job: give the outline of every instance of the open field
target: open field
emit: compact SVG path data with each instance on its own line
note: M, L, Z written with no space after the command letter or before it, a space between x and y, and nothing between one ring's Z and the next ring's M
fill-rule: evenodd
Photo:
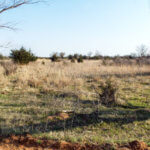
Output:
M4 63L0 67L0 113L0 128L1 135L20 134L28 133L39 138L45 138L53 140L62 140L70 142L99 144L106 143L124 143L136 140L143 141L150 145L150 66L146 65L141 66L135 65L110 66L102 65L101 60L88 60L83 63L71 63L68 61L64 60L60 62L53 63L48 60L39 60L27 65L17 65L15 69L9 75L6 72L8 68L3 67ZM99 103L99 98L95 89L97 89L101 82L104 81L111 77L113 81L118 87L118 98L120 102L119 106L109 107L104 106ZM3 60L6 64L11 63L10 60Z

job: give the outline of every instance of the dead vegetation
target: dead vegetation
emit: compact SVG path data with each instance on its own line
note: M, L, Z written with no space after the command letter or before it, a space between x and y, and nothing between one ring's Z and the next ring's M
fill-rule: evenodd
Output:
M42 64L43 60L39 60L36 62L32 63L32 62L28 65L21 66L19 65L13 64L10 60L6 60L1 62L1 67L0 68L1 76L0 74L1 80L3 77L5 81L4 85L3 82L0 83L3 88L8 84L12 86L17 89L27 89L33 91L33 89L38 90L42 90L49 91L54 89L57 90L69 90L71 86L72 88L73 86L76 90L80 89L82 92L84 88L82 88L85 83L88 79L88 78L96 80L98 79L98 80L104 77L113 76L122 77L127 76L144 75L149 73L149 66L145 65L144 66L140 66L136 65L132 66L125 65L121 66L108 66L102 65L102 62L98 60L99 61L90 60L92 61L84 61L84 63L70 63L69 61L63 62L52 63L49 59L44 61L44 65Z

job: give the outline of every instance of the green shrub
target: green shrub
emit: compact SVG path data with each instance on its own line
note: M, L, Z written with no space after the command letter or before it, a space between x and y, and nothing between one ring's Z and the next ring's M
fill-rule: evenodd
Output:
M28 51L23 47L22 47L18 50L11 50L10 56L13 60L15 63L23 64L27 64L32 61L36 61L37 59L36 55L35 57L33 53L30 52L32 51Z

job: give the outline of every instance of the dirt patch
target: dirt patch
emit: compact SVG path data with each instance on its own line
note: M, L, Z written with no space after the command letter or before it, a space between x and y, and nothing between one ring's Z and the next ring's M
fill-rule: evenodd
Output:
M132 141L134 142L130 142L129 144L132 150L148 150L149 149L147 145L143 142L137 141Z
M71 114L63 112L59 113L55 115L46 117L48 118L46 119L52 121L63 120L68 120L66 119L70 118L70 116Z
M114 149L119 150L149 150L147 146L144 142L135 141L123 146L119 146L118 144L115 148L113 145L109 144L97 145L91 144L87 144L81 145L77 143L71 143L64 141L59 141L61 142L49 140L43 139L38 139L34 138L30 135L25 135L27 136L15 136L5 137L0 137L0 150L110 150Z

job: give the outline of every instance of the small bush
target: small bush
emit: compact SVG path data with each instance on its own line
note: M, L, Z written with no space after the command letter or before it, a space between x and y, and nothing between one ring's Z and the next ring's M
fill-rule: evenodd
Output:
M75 63L76 60L73 58L71 60L72 63Z
M77 59L78 63L82 63L83 61L83 60L82 56L81 56Z
M117 104L117 97L118 99L117 94L118 88L116 84L117 83L114 83L111 79L107 79L106 82L100 84L102 85L98 86L100 87L101 91L99 94L99 96L101 104L105 105L106 106L112 106L116 104Z
M42 65L45 65L45 63L46 62L42 61Z
M36 55L35 57L33 53L30 52L32 51L27 51L25 48L21 47L20 50L11 50L10 58L11 57L15 63L23 64L27 64L32 61L36 61L37 59Z

